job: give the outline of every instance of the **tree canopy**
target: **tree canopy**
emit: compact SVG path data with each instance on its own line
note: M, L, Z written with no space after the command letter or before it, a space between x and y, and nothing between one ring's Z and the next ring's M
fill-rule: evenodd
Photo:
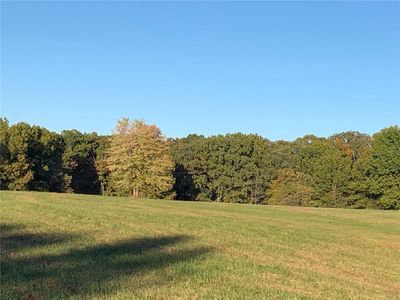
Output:
M400 209L400 129L396 126L385 128L372 136L352 131L344 132L325 138L308 135L292 141L270 141L258 135L237 133L207 137L193 134L184 138L166 139L159 128L139 120L132 122L125 118L120 120L111 136L100 136L95 133L82 133L76 130L65 130L59 134L42 127L21 123L10 125L6 118L0 118L0 189L66 192L92 194L127 195L135 197L172 198L184 200L312 206L395 209Z
M110 179L111 185L118 194L127 194L136 197L162 197L172 190L172 186L174 181L172 174L174 164L169 149L169 143L163 135L158 127L154 125L148 125L142 121L129 122L129 119L125 118L119 121L114 133L111 137L107 163L111 178Z

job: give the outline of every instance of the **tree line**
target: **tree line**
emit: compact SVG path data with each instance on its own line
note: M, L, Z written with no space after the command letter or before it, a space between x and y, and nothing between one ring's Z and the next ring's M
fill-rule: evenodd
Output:
M388 127L371 136L352 131L337 134L324 138L308 135L292 141L270 141L258 135L237 133L207 137L194 134L179 139L167 139L157 126L147 124L141 120L132 122L125 118L119 121L112 135L102 136L92 133L82 133L76 130L65 130L59 134L38 126L21 123L10 125L6 118L0 118L0 189L5 190L23 190L95 194L204 201L303 206L400 209L400 128L396 126Z

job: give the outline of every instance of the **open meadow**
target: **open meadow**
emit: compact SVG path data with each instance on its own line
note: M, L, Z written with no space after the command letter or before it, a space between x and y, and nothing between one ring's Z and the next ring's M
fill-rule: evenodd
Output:
M257 299L400 299L400 212L394 211L338 209L268 206L139 199L83 195L30 192L1 192L1 299L45 299L49 298L94 299L155 299Z

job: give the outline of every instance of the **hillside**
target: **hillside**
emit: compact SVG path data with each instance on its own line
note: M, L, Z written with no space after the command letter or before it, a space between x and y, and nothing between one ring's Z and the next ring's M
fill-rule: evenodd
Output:
M136 298L230 298L333 299L357 298L370 299L398 299L400 287L400 214L396 211L333 209L227 204L125 198L30 192L1 192L1 299L86 298L127 299Z

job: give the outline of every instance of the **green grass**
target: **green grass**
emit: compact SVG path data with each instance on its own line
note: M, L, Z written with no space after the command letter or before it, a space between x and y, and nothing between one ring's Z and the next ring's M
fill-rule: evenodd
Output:
M224 299L400 299L400 213L393 211L333 209L246 205L121 198L81 195L25 192L1 192L1 299L10 299L82 298L133 299L191 299L195 298Z

